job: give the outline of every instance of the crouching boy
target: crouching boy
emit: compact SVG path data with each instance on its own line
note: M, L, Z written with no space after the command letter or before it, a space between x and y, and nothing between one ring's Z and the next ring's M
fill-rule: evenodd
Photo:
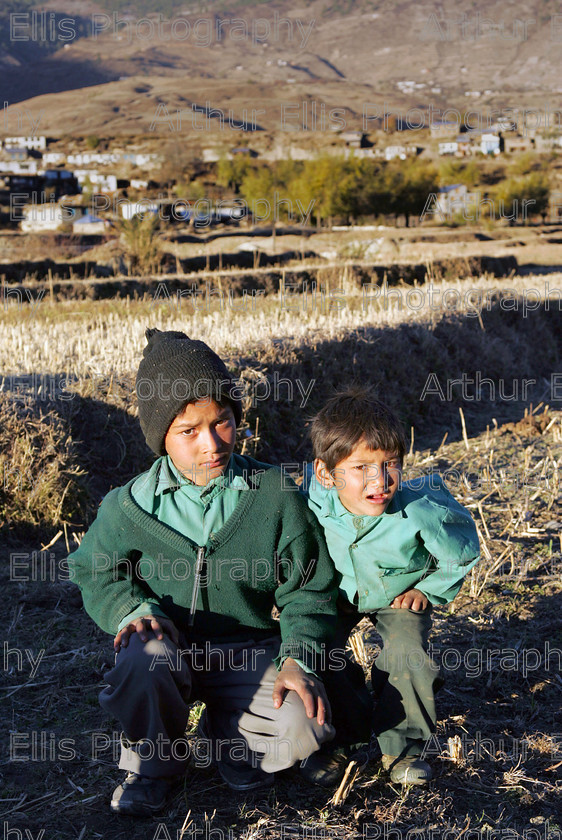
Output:
M112 795L111 808L121 814L148 815L162 809L175 781L188 767L190 741L185 738L190 703L197 699L207 704L199 734L209 741L222 779L233 789L246 790L271 783L274 773L306 758L334 735L328 701L321 681L313 674L318 656L335 632L336 577L319 526L299 492L283 492L287 482L278 469L234 453L236 428L241 416L240 388L218 356L203 342L189 339L184 333L150 329L136 382L140 424L148 444L158 456L151 469L105 496L96 519L68 561L74 581L80 586L86 611L101 628L115 637L116 662L99 697L102 707L120 721L124 734L119 767L128 774Z
M375 698L374 731L382 752L382 764L393 782L425 784L432 776L431 768L422 758L425 742L435 730L436 718L434 691L440 672L427 651L432 605L449 603L457 595L465 576L480 558L476 527L469 513L452 497L437 474L402 483L401 472L405 448L404 432L395 414L375 398L371 390L355 388L332 397L315 418L310 429L315 463L309 467L303 488L307 494L309 505L323 527L330 554L341 577L338 605L339 627L334 645L342 648L353 628L366 614L382 638L384 647L372 666L371 677ZM311 781L327 785L338 778L338 762L328 746L308 759L305 773ZM355 693L363 704L361 685L348 688ZM348 690L337 687L338 675L333 673L334 693Z

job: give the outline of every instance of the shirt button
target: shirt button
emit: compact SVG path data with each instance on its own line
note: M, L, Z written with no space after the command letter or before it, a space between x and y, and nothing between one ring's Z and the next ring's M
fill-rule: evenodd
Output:
M370 594L369 593L369 590L365 590L364 593L366 595Z
M350 549L355 549L357 548L357 544L355 543L353 544L351 544Z
M363 517L357 517L357 516L353 518L353 524L356 529L359 530L363 527Z

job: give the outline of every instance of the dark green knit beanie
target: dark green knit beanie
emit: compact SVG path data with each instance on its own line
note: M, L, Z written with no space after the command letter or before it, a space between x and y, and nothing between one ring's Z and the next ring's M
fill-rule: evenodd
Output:
M219 402L230 400L237 426L240 422L242 410L239 393L234 393L239 386L217 354L202 341L190 339L185 333L177 331L162 331L149 327L146 331L147 344L143 352L136 379L136 391L138 403L140 424L148 446L158 455L165 454L164 440L168 430L175 417L184 409L187 403L210 397Z

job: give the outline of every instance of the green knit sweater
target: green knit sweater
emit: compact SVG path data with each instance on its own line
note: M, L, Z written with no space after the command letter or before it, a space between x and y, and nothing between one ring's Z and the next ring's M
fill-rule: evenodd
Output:
M80 586L86 611L103 630L114 635L121 619L146 600L156 604L194 643L260 639L280 632L283 644L282 653L299 658L313 670L318 664L317 656L335 632L336 573L317 522L296 486L278 469L244 456L234 455L240 469L245 471L251 489L243 491L237 507L221 529L209 538L206 546L198 547L191 539L142 510L131 495L133 481L111 491L102 501L97 516L77 550L68 557L71 579ZM162 461L160 457L144 476L155 488ZM279 622L271 615L274 605L280 610Z

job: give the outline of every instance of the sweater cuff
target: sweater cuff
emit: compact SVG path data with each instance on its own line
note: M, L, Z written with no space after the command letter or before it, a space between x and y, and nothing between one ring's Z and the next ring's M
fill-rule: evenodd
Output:
M131 612L122 619L118 626L117 632L119 632L131 622L146 615L153 615L159 617L166 618L168 617L157 604L147 602L143 602Z
M312 675L318 679L320 679L315 672L299 659L293 657L294 661L307 673ZM274 662L277 664L278 670L281 670L285 661L289 656L283 656L285 657L280 657Z
M310 674L318 679L321 679L313 668L310 667L298 654L306 654L307 652L302 644L283 644L282 642L279 654L273 661L279 672L280 671L286 659L290 657L307 673ZM317 660L315 656L313 660Z

